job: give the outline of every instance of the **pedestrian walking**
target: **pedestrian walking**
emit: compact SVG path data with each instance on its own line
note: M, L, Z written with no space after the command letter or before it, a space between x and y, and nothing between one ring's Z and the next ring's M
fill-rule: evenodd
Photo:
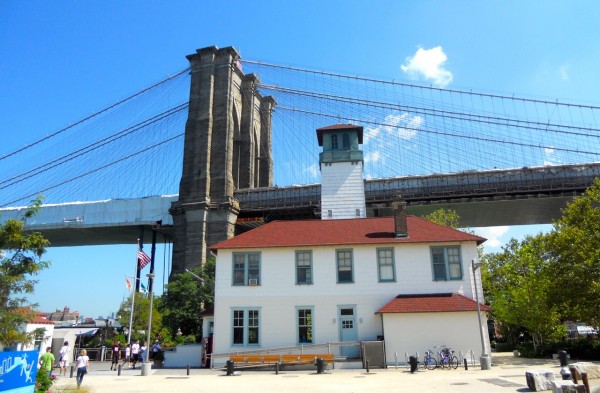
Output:
M77 387L79 388L82 382L84 375L87 374L89 367L89 359L86 349L81 349L80 353L76 360L77 377L76 375Z

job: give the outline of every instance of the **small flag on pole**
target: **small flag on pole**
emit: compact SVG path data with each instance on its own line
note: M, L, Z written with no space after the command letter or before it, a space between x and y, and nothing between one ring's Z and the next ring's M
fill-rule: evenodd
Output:
M126 276L126 286L130 292L132 289L132 285L128 278Z
M151 262L151 260L149 256L142 250L141 249L138 253L138 260L139 268L142 269L149 263Z
M141 288L141 292L145 294L148 294L148 290L147 289L143 283L140 283Z

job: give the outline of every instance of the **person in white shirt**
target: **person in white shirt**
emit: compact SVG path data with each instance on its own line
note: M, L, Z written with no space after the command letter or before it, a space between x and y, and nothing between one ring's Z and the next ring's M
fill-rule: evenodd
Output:
M87 372L89 368L89 356L88 358L86 349L82 349L79 355L76 360L77 378L76 378L78 388L81 384L84 376Z
M69 361L69 345L68 341L65 341L62 348L61 349L59 355L59 364L60 368L59 375L62 376L62 375L66 376L67 369Z
M135 370L135 366L140 359L140 347L139 340L135 340L131 347L132 361L132 366Z
M131 349L130 344L126 344L125 352L125 356L123 359L123 361L122 366L124 367L127 362L128 367L131 368Z

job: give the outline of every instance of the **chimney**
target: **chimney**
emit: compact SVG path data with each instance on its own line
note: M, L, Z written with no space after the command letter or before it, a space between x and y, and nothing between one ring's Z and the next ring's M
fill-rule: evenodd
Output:
M392 202L392 206L394 210L394 216L395 238L401 238L408 237L407 221L406 208L406 203L403 199L399 198L395 198L394 202Z

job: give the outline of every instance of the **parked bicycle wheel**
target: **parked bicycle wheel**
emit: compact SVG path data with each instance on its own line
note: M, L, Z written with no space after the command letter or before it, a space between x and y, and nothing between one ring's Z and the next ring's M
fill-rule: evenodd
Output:
M450 362L448 357L443 357L440 361L442 368L450 368Z
M430 357L431 358L426 359L426 362L425 367L430 370L435 370L433 369L437 368L437 362L434 358Z
M459 364L458 358L456 356L452 356L452 358L450 360L450 365L453 369L457 369L457 368Z

